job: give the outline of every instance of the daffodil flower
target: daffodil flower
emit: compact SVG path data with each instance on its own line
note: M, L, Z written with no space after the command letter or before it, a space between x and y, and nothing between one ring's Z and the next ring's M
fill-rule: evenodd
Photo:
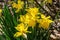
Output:
M38 8L34 7L35 8L30 8L26 10L26 11L34 17L36 16L38 12Z
M45 15L41 14L41 19L38 20L38 21L40 25L40 27L45 28L43 29L48 29L51 22L54 22L48 18L50 18L50 16L46 17Z
M22 23L20 24L18 24L17 27L14 28L19 32L16 32L14 35L14 37L18 37L23 35L24 37L24 34L28 33L32 33L31 32L26 30L28 30L28 27L24 27L26 26Z
M21 9L23 8L24 4L24 2L20 0L18 0L17 3L13 2L12 7L18 9L14 12L18 13L20 10Z
M19 20L22 22L26 24L28 24L28 26L30 26L34 27L35 23L36 25L36 21L35 17L34 17L28 13L25 15L21 15Z

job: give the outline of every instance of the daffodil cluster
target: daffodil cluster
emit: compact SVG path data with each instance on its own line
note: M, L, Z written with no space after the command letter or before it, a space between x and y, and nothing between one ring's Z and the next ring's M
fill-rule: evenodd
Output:
M38 8L30 8L26 10L28 12L24 15L20 15L20 17L19 21L20 21L28 25L29 26L35 27L34 26L36 23L36 16L38 12Z
M17 28L15 29L19 31L17 32L16 32L14 36L17 37L18 37L24 34L29 33L30 33L30 32L26 30L30 27L34 28L37 22L38 24L39 22L39 27L41 27L45 29L48 29L51 22L54 22L48 18L50 18L50 16L46 17L45 15L40 13L40 15L39 13L39 9L35 7L34 8L30 8L26 9L27 13L24 15L20 15L20 19L19 20L21 23L17 25L18 26L14 28ZM38 14L41 16L37 16ZM40 19L37 18L40 17ZM24 26L27 25L27 27Z
M36 18L35 17L38 12L38 8L29 8L28 10L27 8L27 13L24 15L20 15L20 17L19 21L21 21L21 23L17 25L18 26L14 28L17 28L15 29L19 31L15 33L14 36L14 37L18 37L22 35L28 33L32 33L26 30L29 28L27 27L26 28L24 24L28 25L27 26L31 26L33 28L36 23Z
M47 14L46 13L49 13L50 11L48 10L47 9L45 10L45 6L47 5L48 6L54 4L52 3L53 1L52 0L9 0L9 1L5 1L4 3L0 3L4 5L1 5L1 7L0 7L0 24L2 27L1 28L2 29L3 36L1 35L3 37L4 40L4 37L3 36L5 36L5 38L6 40L40 40L41 39L41 40L48 40L51 39L49 37L50 36L50 30L49 30L53 26L49 24L53 24L52 22L55 22L53 21L55 19L51 18L52 16L50 16ZM59 10L57 16L55 15L54 16L56 16L55 18L58 18L59 15ZM3 10L2 10L2 6L3 6ZM3 15L1 16L1 15ZM49 8L48 8L49 9ZM46 12L47 11L47 12ZM46 15L45 14L46 14ZM48 16L47 15L48 15ZM53 20L52 19L53 19Z

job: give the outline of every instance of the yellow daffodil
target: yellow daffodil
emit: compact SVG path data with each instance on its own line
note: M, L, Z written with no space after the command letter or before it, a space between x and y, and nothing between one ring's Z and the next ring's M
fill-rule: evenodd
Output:
M34 27L33 26L35 25L36 21L37 20L28 13L25 15L20 16L20 19L19 20L24 23L29 25L30 26Z
M16 6L18 5L15 3L13 3L12 6L14 8L18 8Z
M26 30L28 30L28 27L24 27L26 26L22 23L20 24L18 24L17 27L15 27L18 32L17 31L14 35L14 37L18 37L23 35L24 37L24 34L28 33L32 33L31 32Z
M45 15L41 14L41 19L39 19L39 21L37 22L39 22L41 27L45 29L48 29L51 22L54 22L48 18L50 18L50 16L46 17Z
M27 9L28 14L29 12L34 18L38 12L38 8L34 7L36 8L31 8Z
M48 3L52 4L52 0L47 0L47 4Z
M2 14L2 9L0 9L0 17Z
M18 2L17 3L13 2L12 7L18 9L14 12L18 13L20 10L21 9L23 8L24 2L20 0L18 0Z
M45 0L43 1L44 5L45 3L49 3L52 4L52 0Z

